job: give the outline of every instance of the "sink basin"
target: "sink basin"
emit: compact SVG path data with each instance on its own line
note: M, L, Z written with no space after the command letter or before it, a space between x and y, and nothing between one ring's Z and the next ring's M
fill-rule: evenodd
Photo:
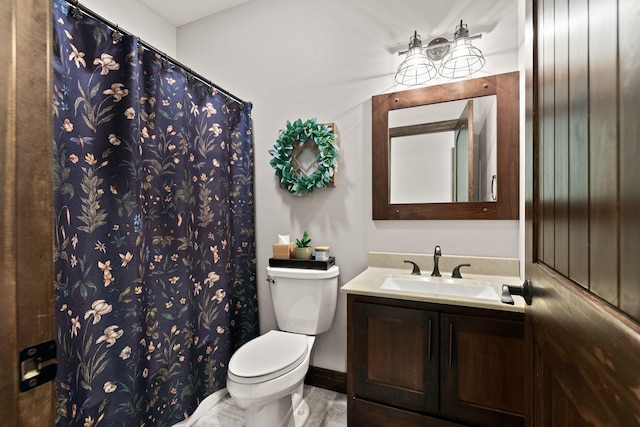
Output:
M438 278L427 277L415 278L409 278L387 277L379 289L413 292L455 297L459 297L500 301L500 297L494 288L485 282L477 282L470 279L460 279Z

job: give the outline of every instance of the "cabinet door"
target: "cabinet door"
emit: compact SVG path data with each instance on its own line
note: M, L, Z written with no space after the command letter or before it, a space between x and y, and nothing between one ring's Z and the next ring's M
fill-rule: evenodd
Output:
M524 341L523 322L488 319L477 317L458 316L441 314L442 347L441 352L441 372L442 376L441 401L443 413L459 419L473 420L480 425L491 426L522 426L524 422L524 376L525 372Z
M405 408L421 410L428 409L437 410L439 403L439 377L438 368L439 342L438 314L426 311L374 304L355 302L353 315L354 329L354 392L355 396Z
M353 406L353 416L348 423L349 427L424 427L464 427L465 425L443 420L419 413L396 408L359 399L354 399Z

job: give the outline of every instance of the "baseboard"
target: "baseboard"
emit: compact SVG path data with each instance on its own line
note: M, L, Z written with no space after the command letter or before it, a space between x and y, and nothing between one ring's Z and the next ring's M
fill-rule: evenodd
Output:
M346 373L312 366L310 366L304 381L305 384L346 394Z

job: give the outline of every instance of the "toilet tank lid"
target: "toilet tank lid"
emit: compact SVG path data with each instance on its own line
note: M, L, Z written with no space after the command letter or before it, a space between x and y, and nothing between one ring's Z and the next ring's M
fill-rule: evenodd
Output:
M304 280L322 279L338 277L339 273L339 268L335 265L326 270L308 269L293 268L273 267L267 266L267 274L273 277L292 278L296 278Z

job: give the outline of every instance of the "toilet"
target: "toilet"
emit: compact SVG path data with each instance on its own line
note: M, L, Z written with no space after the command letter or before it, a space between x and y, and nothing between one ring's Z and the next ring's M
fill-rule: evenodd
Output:
M309 407L303 398L303 382L308 369L315 336L329 330L332 325L337 305L339 267L333 266L326 270L267 267L267 278L271 292L274 309L279 330L273 330L244 344L232 356L229 363L227 377L227 390L237 405L245 410L245 427L302 427L309 416Z

